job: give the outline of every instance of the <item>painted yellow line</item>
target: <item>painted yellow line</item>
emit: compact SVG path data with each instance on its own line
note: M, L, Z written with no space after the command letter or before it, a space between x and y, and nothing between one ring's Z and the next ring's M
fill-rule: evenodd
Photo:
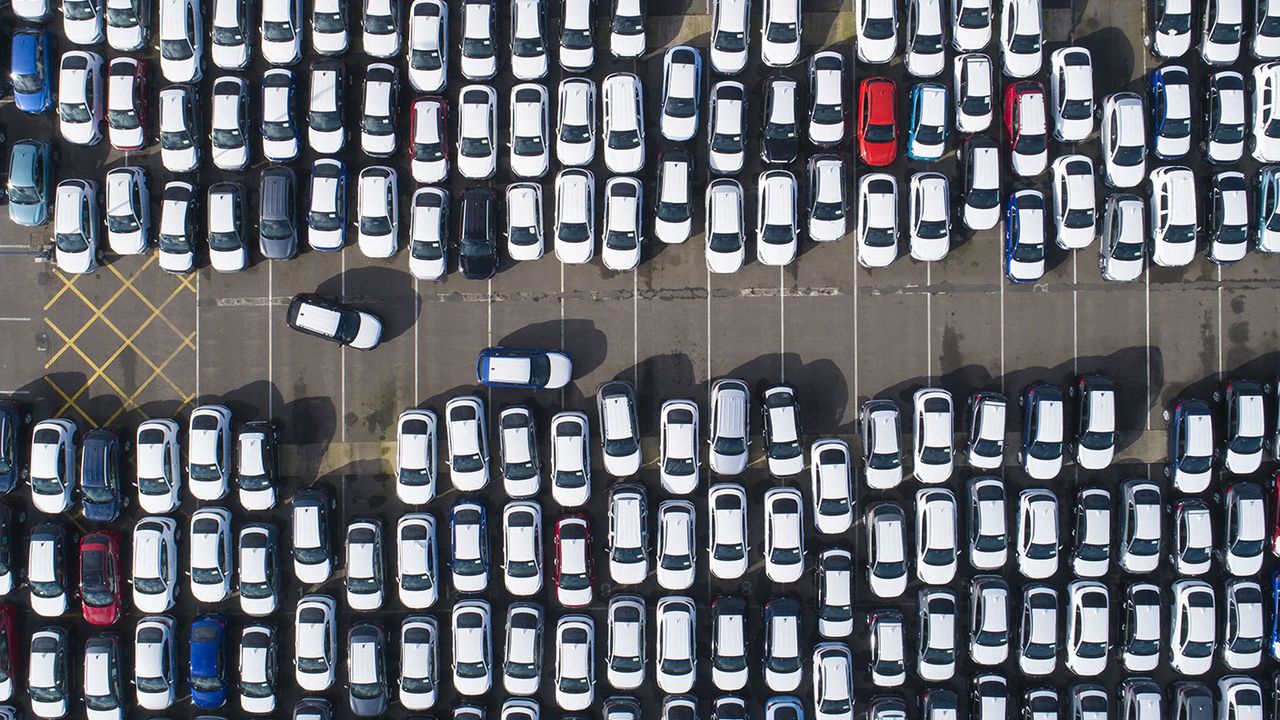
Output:
M171 322L166 315L160 313L163 308L180 290L185 289L194 294L195 290L191 283L191 279L195 275L179 277L179 282L166 300L162 302L160 308L153 304L149 298L135 287L132 281L125 279L115 268L109 268L123 282L127 284L135 296L150 308L152 312L158 314L159 318L180 338L184 333ZM194 351L194 343L190 347Z
M69 407L77 411L83 419L89 426L94 428L98 427L91 417L76 403L69 397L63 389L48 376L43 376L46 382L57 394L63 398L66 403L63 407ZM57 415L62 415L60 411Z
M104 375L104 368L99 366L91 359L59 328L50 320L50 319L45 318L46 324L58 334L77 355L94 371L94 375L82 385L80 389L72 396L73 400L79 398L88 388L91 383L100 377L121 397L125 397L127 393L122 389L108 376ZM54 415L60 415L69 407L65 405Z
M98 306L84 299L84 295L77 290L74 291L94 314L72 335L72 341L77 340L92 325L93 321L110 307L128 288L123 285L105 302ZM63 281L64 286L54 297L55 302L63 293L71 290L75 282L75 275L69 279L60 272L55 272L56 276ZM54 353L45 364L45 370L49 369L59 358L67 348L65 346ZM45 310L47 311L54 301L50 301Z
M124 404L114 412L107 422L108 425L127 409L137 409L136 400L157 376L168 377L164 375L163 370L183 349L181 345L173 350L170 354L146 380L138 386L134 393L128 397ZM189 395L184 398L183 405L191 401L194 395ZM193 330L187 338L191 339L197 334Z

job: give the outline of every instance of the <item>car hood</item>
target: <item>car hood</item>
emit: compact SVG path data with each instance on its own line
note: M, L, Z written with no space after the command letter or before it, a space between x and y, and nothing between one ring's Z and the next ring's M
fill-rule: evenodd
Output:
M568 384L572 378L572 363L567 355L557 352L550 352L546 354L549 362L549 373L545 388L550 389L558 389Z
M350 344L351 347L362 350L368 350L374 348L380 340L382 331L382 324L377 318L367 313L361 312L359 326L355 337Z

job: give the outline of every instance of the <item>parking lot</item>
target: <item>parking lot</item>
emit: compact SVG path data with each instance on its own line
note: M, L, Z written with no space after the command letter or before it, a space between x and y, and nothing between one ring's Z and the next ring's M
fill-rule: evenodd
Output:
M1160 476L1166 437L1162 412L1179 396L1207 397L1224 377L1271 379L1280 368L1280 258L1253 254L1235 266L1214 266L1200 255L1188 268L1153 268L1134 284L1105 283L1097 269L1097 244L1073 254L1050 247L1047 275L1034 285L1011 285L1003 276L1000 232L961 233L945 261L917 264L904 251L890 268L871 271L857 265L852 235L825 245L802 240L798 260L781 269L750 262L737 274L712 276L705 267L699 207L691 240L666 247L650 237L636 272L616 273L599 264L562 265L551 252L536 262L503 261L492 281L465 281L454 264L442 282L419 282L409 274L406 250L387 260L368 260L353 245L338 253L303 252L290 262L255 261L243 274L219 274L202 259L198 272L181 278L161 271L153 255L113 257L91 276L65 276L45 260L52 231L0 222L0 392L32 404L36 418L67 417L84 429L105 425L129 437L145 417L184 417L198 403L226 403L238 423L273 418L283 430L286 497L302 487L321 485L338 498L339 528L355 517L378 516L388 531L406 508L394 495L395 417L410 406L442 410L449 397L475 392L475 353L490 345L565 349L575 361L575 381L559 394L482 389L492 424L500 407L521 401L533 407L543 430L555 410L591 410L596 385L619 377L636 386L646 462L638 477L657 498L657 409L666 398L690 397L704 404L711 379L737 376L755 387L784 381L798 390L807 440L835 435L855 443L858 407L871 398L893 398L905 412L917 387L938 384L962 400L977 390L1017 391L1032 380L1064 383L1084 372L1106 372L1118 383L1118 463L1097 474L1068 467L1053 486L1067 528L1076 487ZM1146 72L1160 63L1143 49L1144 4L1094 0L1045 0L1045 54L1072 42L1093 52L1096 99L1126 88L1145 96ZM606 51L610 2L598 2L596 82L612 71L634 71L645 83L649 157L640 178L650 199L656 190L657 153L669 146L656 129L663 51L678 43L706 49L710 20L701 1L650 0L647 55L639 62L613 60ZM384 343L371 353L342 350L286 329L283 310L295 293L313 291L348 302L383 318ZM766 598L785 592L813 607L813 582L775 587L756 562L743 582L715 582L700 557L698 580L689 593L699 607L699 711L711 707L709 605L713 597L733 591L748 597L754 639ZM851 74L846 101L866 74L887 74L899 83L899 123L907 117L907 77L900 57L886 69L854 63L851 2L806 0L803 59L822 48L840 51ZM148 168L158 218L158 188L169 179L155 143L141 153L117 153L104 142L88 149L63 145L56 177L102 179L108 169L130 163ZM875 693L866 670L865 612L897 606L914 628L915 581L898 602L878 601L855 580L854 680L860 705ZM302 587L286 572L285 603L273 622L281 632L281 716L297 698L290 669L293 600L304 592L342 593L340 574L323 587ZM596 521L598 658L604 650L604 601L611 593L604 561L606 475L600 467L588 511ZM0 114L8 139L57 138L55 116L25 116L5 97ZM761 81L773 73L758 63L760 7L753 7L752 62L739 80L749 89L748 118L759 119ZM760 528L759 497L777 481L766 472L757 436L744 484L751 499L752 537ZM1070 673L1030 682L1011 660L1004 669L1016 708L1025 688L1054 685L1065 700ZM954 132L942 163L898 160L890 170L904 187L911 172L938 169L956 181ZM199 191L224 178L246 183L255 210L257 177L265 161L242 173L223 173L206 164L197 175ZM351 85L346 126L359 126L358 82L367 58L354 49L345 58ZM184 594L175 613L181 629L197 612L217 610L242 623L237 603L201 608ZM762 169L753 135L741 180L754 219L754 178ZM396 156L401 209L415 190L402 140ZM558 717L550 687L554 661L549 638L544 663L542 710ZM1109 576L1114 638L1118 636L1119 600L1131 577ZM350 139L341 157L352 175L373 163ZM373 616L391 629L408 613L393 598ZM443 521L458 494L445 483L429 510ZM459 702L447 683L447 631L438 717ZM862 170L848 138L836 150L849 164L850 193ZM855 551L855 568L866 566L861 523L842 541ZM964 698L973 672L962 650L953 687ZM693 142L697 188L705 177L705 129ZM1004 469L1010 497L1031 484L1015 464ZM1002 164L1004 191L1033 186L1048 193L1048 173L1033 183L1012 179ZM636 695L655 718L662 693L647 685ZM499 577L489 597L498 621L508 603ZM76 615L61 621L81 643L91 629ZM697 494L699 543L705 548L705 484ZM916 710L924 685L914 678L900 692ZM1197 88L1205 68L1192 53L1183 59ZM1201 181L1212 172L1194 149L1188 163ZM1125 676L1115 655L1103 682L1111 688ZM914 484L877 495L910 504ZM494 84L503 109L512 79L501 71ZM969 573L963 569L952 587L965 608ZM443 627L454 595L450 587L435 609ZM650 605L665 593L651 578L641 590ZM292 165L302 181L314 156L305 151ZM504 146L494 189L510 183ZM1073 150L1098 158L1097 134ZM804 63L781 72L808 86ZM127 638L139 614L131 611L116 629ZM209 64L201 87L205 100L218 71ZM289 519L284 503L270 515L287 532ZM490 522L495 562L500 556L499 522ZM597 668L597 699L614 694ZM548 495L543 501L547 529L558 509ZM448 189L457 195L471 183L452 174ZM547 219L552 209L551 176L543 179ZM341 682L327 694L346 713ZM549 623L562 613L544 590ZM812 534L809 559L830 542ZM413 91L404 81L399 107L406 112ZM1019 413L1010 411L1009 442L1015 443ZM1164 567L1153 581L1167 588L1174 573ZM201 714L183 701L168 716ZM550 2L547 26L557 29L558 3ZM1007 577L1017 598L1022 581L1010 566ZM485 701L494 717L503 695L497 691ZM264 519L234 507L237 523ZM598 159L594 170L600 189L609 174ZM448 97L465 82L454 66ZM810 705L809 673L796 694ZM768 694L762 688L751 697L756 714ZM29 495L19 491L7 501L26 508ZM247 77L259 76L267 66L257 57ZM954 488L972 473L962 467L951 480ZM809 147L791 169L801 178ZM138 516L136 506L118 527L126 530ZM499 623L493 640L499 660L503 634ZM1064 586L1071 572L1064 562L1056 579ZM1071 150L1050 142L1050 159ZM198 504L185 494L182 519ZM1157 681L1176 679L1162 662ZM1247 158L1240 169L1251 177L1257 165ZM562 78L553 61L548 89ZM816 643L816 623L808 622L804 633ZM808 493L807 475L789 481ZM998 113L990 136L1002 140ZM341 611L343 633L355 614ZM1220 587L1217 564L1207 580ZM27 615L26 632L42 623ZM504 500L489 498L491 514Z

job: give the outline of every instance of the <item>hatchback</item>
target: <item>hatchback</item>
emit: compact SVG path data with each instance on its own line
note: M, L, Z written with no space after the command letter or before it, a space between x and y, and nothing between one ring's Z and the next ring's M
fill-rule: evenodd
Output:
M858 98L858 149L861 160L870 166L883 167L891 164L896 156L896 89L892 80L882 77L870 77L862 80L859 85Z

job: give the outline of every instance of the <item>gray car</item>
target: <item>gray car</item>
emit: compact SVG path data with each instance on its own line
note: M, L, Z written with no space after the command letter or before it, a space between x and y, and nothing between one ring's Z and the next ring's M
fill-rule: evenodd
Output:
M266 260L287 260L295 257L298 248L296 214L296 183L293 171L287 167L271 166L262 171L259 189L259 232L260 252Z
M385 635L381 626L373 623L359 623L349 630L347 641L347 661L348 699L352 714L361 717L375 717L387 711L389 694L384 661Z

